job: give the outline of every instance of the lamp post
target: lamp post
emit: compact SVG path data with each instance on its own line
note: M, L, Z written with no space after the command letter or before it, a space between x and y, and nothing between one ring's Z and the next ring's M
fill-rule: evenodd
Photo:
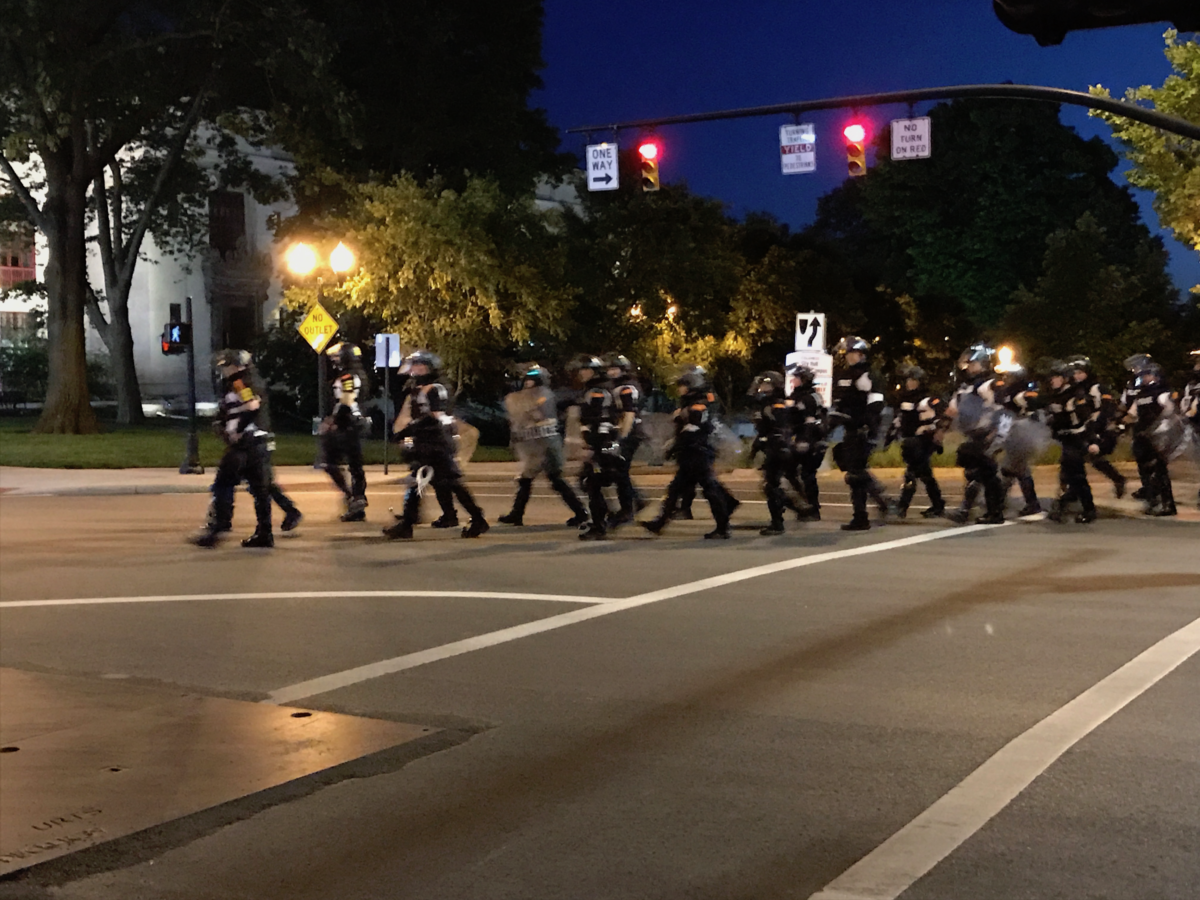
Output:
M324 267L317 249L306 243L298 242L290 246L285 255L285 262L289 271L300 279L304 279L316 273L317 293L317 304L322 305L324 278L320 271L326 268L332 272L339 286L356 265L356 259L352 251L341 242L331 251ZM317 386L318 406L318 417L323 420L329 413L328 383L323 345L318 354Z
M333 273L339 287L357 263L354 254L340 241L330 254L323 267L318 251L309 244L298 242L289 247L285 254L285 262L289 271L299 279L304 279L316 273L317 293L317 305L322 306L324 281L322 272L326 268ZM317 350L317 375L318 423L324 420L329 413L330 392L325 353L326 343ZM320 468L323 464L322 442L318 442L317 457L313 467Z

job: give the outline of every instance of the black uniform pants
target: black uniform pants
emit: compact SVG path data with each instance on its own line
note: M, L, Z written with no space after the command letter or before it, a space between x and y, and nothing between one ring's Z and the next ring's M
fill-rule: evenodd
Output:
M925 485L932 508L941 509L944 505L939 485L933 474L931 463L934 448L933 435L927 434L903 438L901 442L901 456L906 465L903 484L899 501L899 507L906 511L915 495L918 481Z
M834 460L844 473L844 481L850 489L854 520L862 520L867 518L867 504L868 496L874 498L882 511L887 509L882 487L869 471L869 460L874 446L867 436L854 431L847 430L846 437L834 447Z
M823 462L827 448L823 442L805 451L795 453L793 457L793 469L789 476L789 481L804 497L814 513L820 511L818 472Z
M999 476L999 466L995 458L988 451L985 439L977 436L967 436L958 449L956 456L956 464L963 468L967 484L963 502L964 508L970 510L982 489L989 513L1003 513L1004 495L1003 486Z
M421 468L428 466L432 469L433 473L429 487L434 491L445 514L446 507L442 502L442 498L456 498L472 519L484 518L483 511L475 502L471 494L462 481L462 474L454 457L448 453L439 455L423 456L410 462L412 477L416 479ZM417 485L413 484L406 491L401 519L411 526L420 523L420 506L422 497ZM452 504L449 512L454 513Z
M773 449L766 452L761 470L763 477L763 488L772 524L778 525L782 523L784 511L789 503L781 482L795 470L795 464L790 453L783 449Z
M696 489L700 489L708 502L718 530L724 531L728 526L730 514L726 498L728 493L716 477L711 454L705 449L684 451L678 454L677 461L678 467L675 475L668 487L667 494L660 516L665 521L678 509L682 500L694 496Z
M334 483L349 499L365 497L366 484L360 435L357 429L351 426L341 427L339 426L323 434L324 463L326 470ZM351 479L349 485L342 470L343 462L349 471Z
M588 512L590 516L592 529L604 530L611 511L603 492L604 487L611 485L619 485L623 462L621 456L596 452L592 459L585 461L580 469L579 484L588 501Z
M212 488L215 531L229 530L232 523L236 487L244 480L253 498L258 530L265 533L271 533L271 482L268 451L263 440L246 437L236 444L227 448L219 464Z
M1132 444L1133 454L1137 463L1140 478L1146 493L1146 500L1150 503L1173 502L1173 492L1166 458L1158 450L1148 436L1144 433L1134 433Z
M1062 448L1060 463L1060 507L1072 501L1078 500L1086 513L1095 510L1092 492L1087 477L1086 470L1088 438L1084 435L1065 435L1058 437Z
M631 472L632 463L635 455L642 442L642 437L634 431L620 440L621 462L616 473L616 484L619 507L621 515L632 515L635 510L635 504L639 508L645 504L639 491L632 481Z

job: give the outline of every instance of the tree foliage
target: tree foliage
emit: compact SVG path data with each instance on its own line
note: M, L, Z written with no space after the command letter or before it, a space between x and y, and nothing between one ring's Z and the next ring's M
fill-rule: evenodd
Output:
M1133 165L1126 175L1130 183L1154 192L1153 204L1161 225L1172 230L1180 241L1200 252L1200 142L1173 134L1102 111L1091 113L1103 119L1111 126L1114 135L1125 147L1124 155ZM1158 111L1200 124L1200 43L1195 39L1180 41L1176 32L1170 30L1165 33L1166 48L1165 53L1174 71L1159 88L1145 86L1127 89L1124 97L1130 102L1150 105ZM1091 88L1093 94L1109 97L1108 90L1098 85Z
M820 200L812 234L834 242L855 265L861 288L883 286L896 295L957 301L980 331L998 323L1014 290L1037 279L1047 235L1072 225L1088 211L1113 239L1109 249L1115 262L1132 264L1134 249L1149 237L1129 190L1115 185L1110 177L1118 158L1100 138L1085 140L1058 120L1058 105L994 100L961 100L936 105L929 113L938 149L928 160L891 162L886 129L878 135L876 163L865 178L852 180Z
M1090 214L1083 215L1073 228L1059 230L1048 237L1042 273L1033 289L1019 288L1006 317L1004 332L1015 340L1027 362L1041 357L1064 358L1071 354L1084 353L1091 357L1102 377L1117 385L1124 381L1122 361L1136 352L1150 353L1173 368L1183 360L1172 331L1180 318L1176 292L1165 270L1166 252L1144 241L1134 265L1111 264L1110 238Z

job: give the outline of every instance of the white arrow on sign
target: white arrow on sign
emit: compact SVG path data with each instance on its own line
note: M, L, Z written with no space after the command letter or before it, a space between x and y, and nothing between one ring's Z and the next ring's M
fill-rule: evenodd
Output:
M614 142L606 142L601 144L587 145L585 155L585 161L587 176L587 187L589 191L601 191L616 190L619 185L618 160L618 145Z

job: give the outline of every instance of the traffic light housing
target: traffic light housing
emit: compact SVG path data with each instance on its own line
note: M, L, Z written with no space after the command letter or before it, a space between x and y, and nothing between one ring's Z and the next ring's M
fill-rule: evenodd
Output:
M1012 31L1033 36L1040 46L1060 45L1069 31L1157 22L1169 22L1180 32L1200 30L1200 9L1195 0L1141 0L1117 3L1094 0L993 0L993 8L998 19Z
M660 191L660 182L658 161L659 153L658 144L652 141L643 141L637 148L638 156L641 188L645 192Z
M864 176L867 172L866 149L866 142L867 132L865 126L856 122L846 126L843 132L846 144L847 167L849 176L856 177Z
M162 354L167 355L178 355L186 353L192 342L192 326L186 323L170 322L165 325L161 340Z

